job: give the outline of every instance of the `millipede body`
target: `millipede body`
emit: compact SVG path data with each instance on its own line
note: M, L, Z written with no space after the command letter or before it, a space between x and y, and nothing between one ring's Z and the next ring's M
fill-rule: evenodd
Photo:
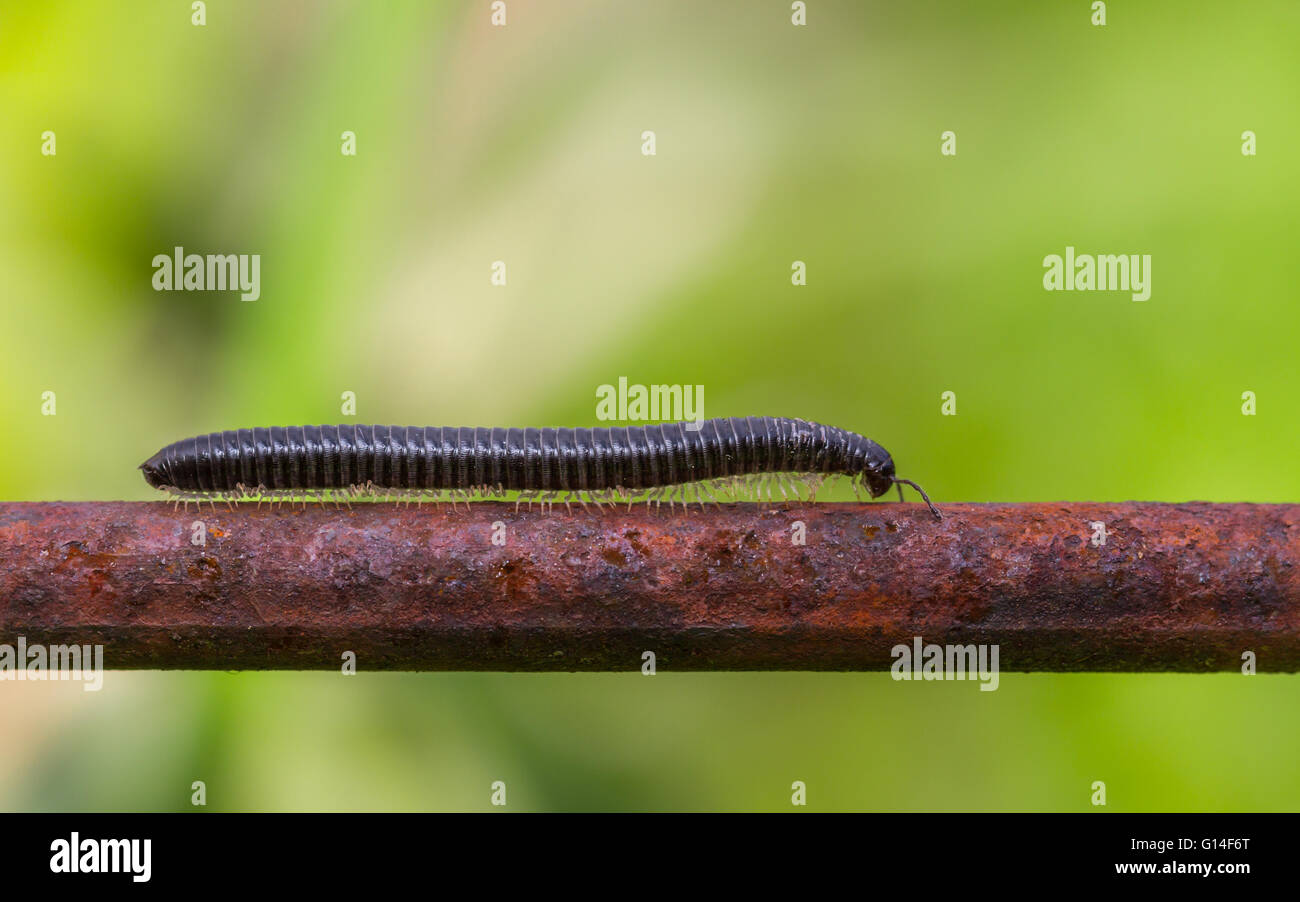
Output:
M876 442L850 431L800 419L773 417L731 417L660 425L584 428L415 427L364 425L265 427L209 433L171 443L140 465L148 484L188 500L372 495L457 500L519 492L529 501L609 500L688 501L717 500L714 490L760 494L806 486L810 496L824 477L838 475L875 498L897 484L915 487L938 517L939 513L916 483L896 477L892 456Z

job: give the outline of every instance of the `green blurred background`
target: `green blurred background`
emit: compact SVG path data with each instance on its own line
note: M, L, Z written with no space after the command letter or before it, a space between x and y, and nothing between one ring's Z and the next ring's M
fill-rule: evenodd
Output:
M706 415L777 414L821 420L875 436L939 500L1300 501L1296 296L1300 7L1295 2L1110 4L1108 26L1091 26L1089 4L809 2L807 27L792 27L789 2L508 2L508 26L491 27L489 3L210 2L201 28L185 2L0 2L0 416L0 497L13 500L152 498L135 466L164 443L211 429L340 421L340 393L356 391L358 423L594 426L595 387L612 382L704 384ZM489 783L507 781L510 809L788 809L792 780L807 782L809 809L1088 810L1092 780L1107 782L1109 810L1300 808L1300 677L1006 674L993 694L966 683L897 683L880 674L359 674L108 673L100 694L71 683L0 683L0 808L189 810L191 781L207 782L209 810L489 809ZM1042 258L1070 244L1082 252L1152 254L1153 297L1043 291ZM151 290L151 258L180 244L190 252L262 254L262 297ZM940 155L940 132L956 131L958 156ZM941 392L957 393L958 416L940 416ZM508 285L489 284L492 261L507 262ZM807 286L791 286L791 261L807 262ZM57 392L57 416L41 416L41 392ZM1258 156L1241 155L1244 130L1258 133ZM357 157L339 153L344 130L357 133ZM1258 416L1240 414L1245 390L1258 394ZM640 154L645 129L657 132L657 156ZM57 156L40 154L43 131L57 133Z

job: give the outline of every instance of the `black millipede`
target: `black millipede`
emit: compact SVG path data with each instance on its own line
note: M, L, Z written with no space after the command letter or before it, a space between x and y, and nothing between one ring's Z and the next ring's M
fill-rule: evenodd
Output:
M896 476L892 456L876 442L854 432L800 419L773 417L730 417L683 423L624 427L564 428L405 427L372 425L301 426L242 429L200 435L169 444L140 466L148 483L183 500L347 500L359 496L456 502L520 492L517 503L607 503L717 502L719 492L733 501L742 496L772 501L774 487L786 500L803 486L811 500L826 477L847 477L856 492L878 497L896 485L914 487L937 518L942 516L918 484Z

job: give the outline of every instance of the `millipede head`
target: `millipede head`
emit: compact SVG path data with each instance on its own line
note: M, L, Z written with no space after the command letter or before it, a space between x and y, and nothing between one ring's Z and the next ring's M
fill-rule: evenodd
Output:
M175 486L175 481L170 472L170 468L163 457L163 453L161 451L139 466L148 484L152 487L165 490Z
M859 476L872 498L880 497L894 486L895 466L891 456L881 446L871 443L868 453L860 459L858 472L854 475Z

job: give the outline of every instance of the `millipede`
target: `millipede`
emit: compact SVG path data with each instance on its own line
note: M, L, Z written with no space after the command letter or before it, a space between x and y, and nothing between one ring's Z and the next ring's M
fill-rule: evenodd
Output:
M183 501L328 501L349 503L356 498L457 504L518 493L516 504L580 506L643 502L657 506L748 499L774 501L774 490L785 500L802 500L801 488L811 502L825 480L846 477L858 496L880 497L893 486L915 488L936 518L943 517L919 484L896 476L892 456L876 442L852 431L800 419L777 417L729 417L658 425L588 428L413 427L366 425L264 427L208 433L168 444L140 466L147 483Z

